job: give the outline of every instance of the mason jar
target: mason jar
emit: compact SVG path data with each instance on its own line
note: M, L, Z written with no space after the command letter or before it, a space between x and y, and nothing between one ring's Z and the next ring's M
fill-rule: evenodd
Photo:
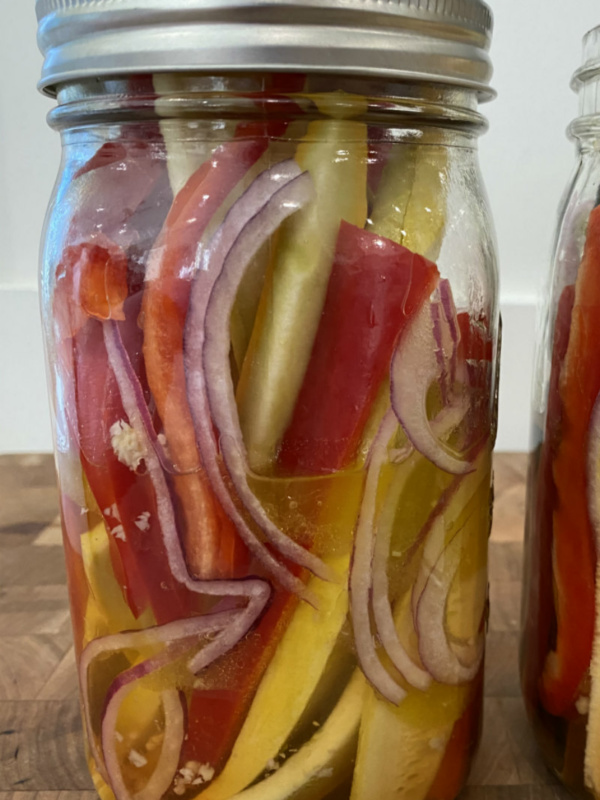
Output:
M87 754L93 780L102 798L157 800L162 797L261 800L339 798L453 800L465 780L479 736L487 601L487 542L490 524L490 464L496 427L497 281L493 228L478 166L477 141L486 126L477 104L489 97L491 14L480 0L453 2L260 2L38 0L39 40L45 59L41 88L58 101L49 123L62 134L63 158L44 233L41 285L64 536Z
M576 168L563 201L537 352L532 420L533 442L528 481L524 583L522 607L521 673L522 687L531 724L548 765L570 789L582 796L600 797L600 669L597 554L600 541L600 361L597 353L600 313L600 145L600 27L585 36L583 65L574 75L572 86L579 94L579 115L569 128L577 149Z

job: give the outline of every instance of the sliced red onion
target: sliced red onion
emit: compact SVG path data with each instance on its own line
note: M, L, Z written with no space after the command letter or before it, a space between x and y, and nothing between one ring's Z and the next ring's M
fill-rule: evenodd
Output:
M111 699L105 711L102 726L102 744L109 784L117 800L159 800L171 786L176 775L185 732L185 717L182 705L182 698L177 690L169 689L162 692L161 697L164 713L164 734L161 751L158 762L148 782L143 789L132 795L125 785L115 745L118 713L123 701L135 685L131 683L122 687Z
M170 787L176 774L185 733L185 717L181 695L178 691L171 689L162 692L161 697L165 719L165 732L158 762L152 775L145 787L134 795L134 800L155 800L162 797Z
M366 679L390 702L397 705L405 698L406 692L393 678L383 665L378 655L371 630L370 615L370 602L374 538L372 533L375 514L378 486L381 467L388 459L387 449L391 438L397 430L397 421L393 412L389 411L384 417L370 449L368 467L362 504L356 528L349 582L350 605L357 658Z
M415 549L425 541L428 541L433 531L439 527L439 525L444 523L444 515L451 501L458 491L462 483L461 477L456 477L441 495L435 507L429 517L426 524L420 533L418 543L415 543ZM417 607L429 574L429 569L420 569L412 589L412 599L411 603L413 612L413 616L416 620ZM430 561L429 567L434 563Z
M423 663L434 678L439 682L453 685L468 682L476 675L483 657L484 637L481 633L474 642L462 643L460 659L455 651L448 637L445 627L445 620L448 594L460 564L462 539L462 529L457 532L447 545L445 541L446 530L442 518L438 518L428 538L423 560L423 569L427 569L426 564L433 564L429 570L418 602L415 620L419 638L419 652Z
M387 568L390 552L392 529L392 520L386 522L380 517L377 521L373 518L372 526L375 533L372 574L372 604L377 633L384 649L394 665L410 684L419 689L426 690L431 682L431 676L414 663L399 640L390 598ZM458 486L456 479L452 492L445 492L433 512L406 556L407 560L411 559L420 543L425 539L435 519L444 511L450 498ZM442 410L432 424L437 437L443 438L460 422L459 411L450 408Z
M588 430L587 455L587 483L586 481L588 511L595 537L596 553L600 555L600 393L595 402L590 418Z
M199 273L194 285L187 320L185 354L189 401L204 465L217 495L246 542L255 549L257 539L231 498L218 468L219 457L212 424L218 429L222 457L240 502L267 539L283 557L325 579L330 579L329 571L320 559L289 538L273 523L249 487L247 478L249 471L228 364L230 347L229 321L238 287L256 252L289 215L293 213L311 199L313 192L311 177L294 166L296 174L281 187L273 186L270 199L264 203L264 196L249 197L252 185L232 208L207 250L204 262L205 269ZM305 595L304 585L280 567L274 574L283 585ZM205 274L217 275L207 302L206 286L202 281ZM256 180L266 180L269 170Z
M433 382L440 379L440 371L436 355L436 344L430 307L430 303L425 303L410 323L400 340L392 359L391 370L391 398L392 406L409 439L415 448L439 468L452 474L462 474L472 471L473 467L471 460L461 460L450 453L436 435L427 416L426 402L428 390Z
M172 622L164 625L144 630L124 632L110 635L93 640L84 649L79 660L79 679L81 690L83 713L86 728L88 743L98 769L107 782L109 777L104 767L104 762L97 747L91 720L89 696L89 681L88 674L91 664L101 656L128 649L141 649L158 644L163 644L170 648L181 643L187 643L186 650L194 646L190 640L196 640L201 636L231 629L235 616L239 613L237 609L229 610ZM149 674L149 660L135 667L137 678ZM179 654L178 650L175 655L163 653L160 658L159 666L163 666ZM226 652L225 647L226 643L221 640L222 654ZM213 646L215 640L206 646ZM158 668L154 659L154 668Z

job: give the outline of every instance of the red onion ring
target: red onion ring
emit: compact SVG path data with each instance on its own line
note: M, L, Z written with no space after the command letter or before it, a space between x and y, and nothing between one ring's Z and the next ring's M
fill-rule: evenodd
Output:
M431 675L414 663L399 640L390 599L387 566L390 552L392 528L390 524L382 524L381 516L378 521L372 520L372 527L375 531L372 571L372 606L377 634L385 651L396 668L413 687L426 691L431 681ZM448 434L461 421L454 409L443 409L432 423L436 435L441 438ZM425 525L407 555L407 559L411 560L421 542L426 538L435 518L443 512L453 492L445 492ZM458 485L458 481L454 480L454 492Z
M456 494L462 483L461 477L456 477L442 494L428 519L426 524L420 533L418 543L415 543L415 550L422 542L427 540L431 533L442 520L443 523L443 516L452 499ZM421 596L429 573L427 570L420 570L413 586L411 603L414 618L416 619L417 606Z
M415 448L439 468L452 474L463 474L473 470L472 461L459 459L450 453L436 435L427 416L426 403L427 393L431 384L441 378L436 352L436 344L430 307L430 303L425 303L409 324L400 340L392 359L391 368L391 398L392 406L409 439Z
M380 471L382 466L387 460L388 445L398 426L396 418L392 411L387 412L370 448L367 473L362 504L356 528L349 580L350 607L352 618L355 645L360 666L368 682L390 702L397 706L404 698L407 693L393 678L380 661L372 635L369 610L372 579L371 574L374 541L372 533Z
M132 796L125 784L115 746L116 727L119 709L123 701L133 688L135 683L131 682L121 687L111 699L105 711L102 726L102 742L106 768L109 779L109 784L117 800L159 800L170 787L176 774L185 731L185 717L179 692L173 689L165 690L160 694L165 716L164 736L160 755L156 767L144 788Z
M203 262L204 268L197 276L193 286L185 338L185 357L189 401L203 463L218 498L252 552L261 544L232 499L218 466L219 456L212 423L220 433L221 456L240 501L265 536L284 557L324 578L329 578L329 572L322 561L285 535L270 519L248 485L248 468L228 364L230 344L229 320L238 287L254 254L284 219L308 201L312 195L312 184L307 173L301 174L296 162L285 162L261 174L233 206L208 247ZM301 581L274 560L270 571L284 587L313 603ZM207 274L214 276L211 294L207 296L211 285L206 278ZM277 188L284 175L283 187Z
M476 675L483 657L484 637L481 632L474 643L462 643L460 659L447 636L444 623L448 594L460 564L460 556L462 540L462 528L456 532L449 543L445 544L445 527L442 520L439 516L427 541L426 548L434 555L428 559L425 552L423 562L428 561L432 565L424 581L423 588L418 601L415 618L415 625L419 635L419 652L423 663L437 682L454 685L468 682Z
M108 781L118 800L130 800L130 794L125 786L114 744L118 713L122 703L132 689L136 681L149 675L170 664L192 645L189 641L190 635L196 639L201 635L217 634L189 663L192 672L197 672L213 663L233 646L231 633L238 610L234 609L180 621L151 630L156 641L165 640L167 627L169 637L167 650L134 666L120 674L112 683L107 693L102 718L101 733L102 749ZM171 784L177 768L183 736L183 712L179 701L179 715L172 707L172 715L182 722L168 737L166 728L163 749L159 763L144 791L146 800L158 800ZM148 639L148 630L129 634L120 634L97 641L106 643L106 639L111 638L113 647L116 639L120 637L120 649L129 645L134 637ZM157 794L150 793L154 788L161 791ZM162 692L163 704L166 693ZM124 637L130 637L126 644ZM138 793L133 798L139 800Z
M228 629L237 613L236 608L227 611L176 621L144 630L124 632L101 637L90 642L84 649L80 657L78 670L82 701L83 714L89 747L98 769L103 778L109 783L108 775L104 767L104 763L97 746L92 726L89 697L89 682L88 675L89 669L94 660L103 655L127 649L138 649L161 643L170 648L181 642L189 642L187 649L194 647L191 640L203 635ZM149 674L151 662L158 668L179 656L179 651L174 655L163 654L158 662L156 658L142 663L124 673L139 677ZM216 652L213 660L224 654L226 650L221 641L222 653Z
M267 538L285 558L308 569L323 580L331 580L332 576L322 560L285 535L271 520L248 485L247 476L249 469L235 401L233 382L229 370L222 368L227 364L230 346L229 321L238 287L252 259L261 246L279 227L285 219L312 199L315 191L309 173L305 172L294 178L273 194L272 198L260 209L244 228L229 251L214 285L206 310L203 361L207 396L213 420L220 434L220 448L224 462L241 501L251 517Z
M119 329L115 327L115 337L119 367L123 374L123 380L128 386L131 393L131 401L135 403L140 426L151 445L164 471L171 471L165 468L164 459L169 458L163 453L162 459L160 453L162 446L158 440L145 399L143 389L132 365L127 352L121 340ZM309 599L310 593L306 592L302 581L289 573L284 568L252 534L244 540L257 559L270 571L278 577L283 585L290 590ZM214 481L215 473L218 474L220 491L216 491L217 496L226 511L236 523L235 516L238 512L224 484L217 466L213 461L206 470L210 479ZM145 458L146 464L149 459Z

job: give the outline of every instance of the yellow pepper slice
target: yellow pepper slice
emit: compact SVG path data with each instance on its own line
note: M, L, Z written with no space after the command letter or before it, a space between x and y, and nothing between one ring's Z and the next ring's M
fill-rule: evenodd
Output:
M339 582L326 582L314 577L309 583L309 590L314 593L319 605L318 610L305 603L301 603L293 617L262 680L231 754L222 772L201 795L202 800L225 800L245 788L263 772L271 760L276 757L303 713L321 678L347 616L348 608L348 596L346 578L349 566L349 554L325 559L332 572L339 577Z

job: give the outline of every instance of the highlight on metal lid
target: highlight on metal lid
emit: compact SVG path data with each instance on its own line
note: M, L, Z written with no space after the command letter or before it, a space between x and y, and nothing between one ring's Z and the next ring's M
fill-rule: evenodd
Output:
M492 12L482 0L37 0L38 44L45 58L39 88L52 96L60 83L94 77L108 77L142 72L195 71L228 72L253 71L295 71L376 77L447 84L474 89L483 100L494 95L489 86L492 70L488 52L492 28Z

